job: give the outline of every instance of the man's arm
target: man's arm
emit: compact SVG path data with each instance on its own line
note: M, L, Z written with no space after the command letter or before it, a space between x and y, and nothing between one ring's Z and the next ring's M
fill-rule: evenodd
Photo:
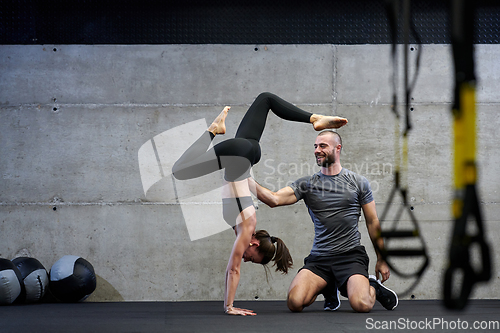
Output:
M281 189L276 192L274 192L262 186L256 182L253 178L249 178L249 185L252 192L259 200L263 202L270 207L274 207L293 204L298 201L292 188L288 186Z
M380 235L381 229L379 220L377 216L376 209L375 200L362 206L363 211L365 218L368 231L371 240L374 246L377 256L377 261L375 269L377 280L379 277L379 272L382 276L382 282L386 281L390 277L390 272L389 268L387 264L377 249L384 249L384 243L383 239Z

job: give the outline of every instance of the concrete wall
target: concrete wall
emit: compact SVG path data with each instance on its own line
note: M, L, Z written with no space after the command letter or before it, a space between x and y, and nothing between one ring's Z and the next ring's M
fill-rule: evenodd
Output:
M224 105L231 105L227 136L231 137L248 106L261 91L271 91L311 112L346 116L350 123L339 131L344 139L342 165L366 176L372 184L379 214L384 208L393 185L394 151L394 117L391 113L391 72L390 47L386 45L347 46L321 45L244 45L90 46L68 45L1 46L0 53L0 257L11 259L20 255L29 255L38 259L48 268L65 254L81 255L92 263L98 276L98 288L89 300L223 300L224 269L235 237L231 229L219 223L213 235L204 238L206 220L220 220L220 201L212 192L193 198L191 184L173 181L168 171L168 164L199 131L217 115ZM408 181L411 201L432 259L430 267L412 294L418 299L440 298L451 228L451 137L452 63L450 47L445 45L425 45L419 79L412 96L414 105L411 115L414 127L410 137ZM477 49L478 157L480 171L479 186L488 239L492 247L495 268L500 267L499 252L494 241L500 237L500 215L498 166L500 162L497 131L500 126L499 107L500 46L480 44ZM312 246L313 226L302 202L291 206L272 209L259 204L258 226L283 239L289 246L295 261L295 268L287 277L273 272L267 284L264 270L260 265L244 264L237 299L285 299L288 286ZM262 140L263 159L253 170L257 180L273 190L301 176L315 171L312 146L316 133L309 125L285 122L271 114ZM476 286L474 298L500 298L499 274L496 268L491 283ZM371 274L374 266L374 252L367 235L365 224L362 219L359 226L371 259ZM400 292L411 282L393 275L386 285ZM220 179L219 173L196 184L206 191ZM158 165L150 151L155 142L164 176L158 183ZM397 263L402 270L412 270L419 263L418 259ZM196 241L188 231L189 224L204 230ZM199 121L187 127L182 124ZM152 182L143 188L144 180Z

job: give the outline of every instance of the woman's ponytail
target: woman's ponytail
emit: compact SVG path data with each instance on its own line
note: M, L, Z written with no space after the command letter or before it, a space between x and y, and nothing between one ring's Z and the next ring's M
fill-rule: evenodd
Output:
M261 264L265 265L272 260L274 261L273 266L276 266L276 271L280 271L284 274L288 274L288 269L292 267L293 261L288 249L283 241L279 237L270 236L268 232L264 230L259 230L255 233L254 237L259 240L260 244L258 250L264 257Z
M293 263L293 260L290 254L288 249L283 241L279 238L275 238L276 242L276 252L274 258L272 259L274 262L275 267L276 265L276 271L280 271L284 274L288 274L288 269L292 267Z

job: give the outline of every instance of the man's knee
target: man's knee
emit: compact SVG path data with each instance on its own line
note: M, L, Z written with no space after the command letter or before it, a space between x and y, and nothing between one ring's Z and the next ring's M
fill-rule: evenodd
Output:
M374 305L375 301L375 294L371 292L371 291L368 279L364 276L360 274L356 274L351 276L348 280L347 285L347 292L349 301L352 308L357 312L364 312L362 313L370 312Z
M288 293L287 302L288 308L293 312L301 312L306 307L312 304L315 300L318 294L326 285L326 281L321 278L308 269L304 269L299 271L299 272L292 282Z
M287 305L290 311L295 312L301 312L303 309L304 308L303 299L298 297L297 296L292 290L288 295L287 300Z
M373 307L374 303L369 297L357 296L352 296L354 297L349 297L349 301L351 306L353 310L357 312L364 313L370 312Z

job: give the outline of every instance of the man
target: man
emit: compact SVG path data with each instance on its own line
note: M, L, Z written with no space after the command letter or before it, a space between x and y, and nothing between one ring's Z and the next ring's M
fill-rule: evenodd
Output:
M271 207L290 205L303 198L315 226L315 234L314 243L310 254L304 261L304 265L292 282L288 294L287 304L291 311L299 312L314 302L318 294L323 293L325 297L325 310L336 310L340 305L337 289L332 287L336 285L343 295L348 297L351 307L358 312L369 312L377 299L387 310L392 310L398 305L398 298L394 292L382 285L390 276L389 266L377 252L376 276L368 276L368 257L364 248L361 244L358 223L362 210L364 214L369 235L376 248L384 249L383 239L379 237L380 226L370 185L366 178L343 168L340 162L342 143L340 135L334 131L328 130L319 133L314 144L316 161L321 170L312 176L300 178L291 185L274 192L255 182L255 189L258 199ZM381 274L382 281L378 280Z

